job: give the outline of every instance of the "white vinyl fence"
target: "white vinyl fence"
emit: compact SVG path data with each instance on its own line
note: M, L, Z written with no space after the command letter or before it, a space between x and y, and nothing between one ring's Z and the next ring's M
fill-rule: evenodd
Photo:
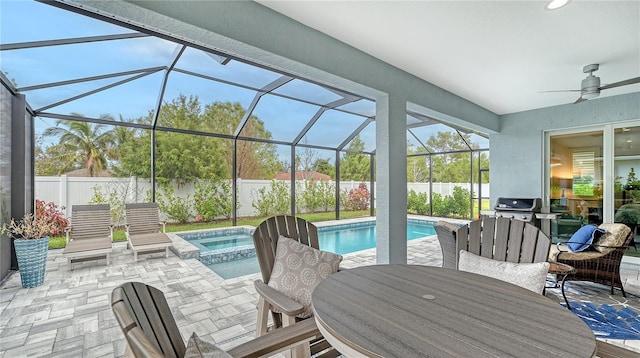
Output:
M149 179L135 178L70 177L64 175L55 177L47 176L35 176L35 198L61 206L65 207L65 213L69 216L72 205L82 205L90 203L98 192L108 202L109 197L113 196L126 203L145 202L150 195L151 183ZM272 180L259 180L237 179L239 203L238 217L257 215L252 205L258 189L270 186ZM451 196L455 187L458 186L470 190L470 183L433 183L433 192L446 196ZM182 197L189 195L193 197L194 187L192 183L181 187L174 186L175 195ZM429 192L429 183L407 183L408 190L413 190L417 192ZM340 182L341 190L349 190L358 188L360 182L352 181ZM489 197L489 184L482 184L482 197ZM478 192L478 185L474 185L475 197Z

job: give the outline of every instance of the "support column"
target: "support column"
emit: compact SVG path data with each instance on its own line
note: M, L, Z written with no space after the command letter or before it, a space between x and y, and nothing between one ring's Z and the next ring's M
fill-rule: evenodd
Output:
M377 231L376 238L377 242L376 259L377 264L403 264L407 262L407 175L406 152L406 100L396 97L388 96L376 99L376 198L377 211L376 220Z

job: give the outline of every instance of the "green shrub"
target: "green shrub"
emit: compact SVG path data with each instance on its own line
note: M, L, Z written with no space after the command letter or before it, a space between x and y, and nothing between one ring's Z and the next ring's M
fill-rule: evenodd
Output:
M432 198L433 212L433 216L450 217L469 217L469 214L471 198L470 192L466 189L456 186L453 191L453 196L446 196L443 198L440 194L434 193Z
M226 218L231 218L233 207L233 200L231 184L227 181L223 179L215 179L213 180L203 180L196 182L194 190L194 210L197 215L195 220L208 222L213 220L218 217L224 216Z
M417 193L413 190L410 190L407 197L407 202L408 212L423 215L429 213L428 193Z
M253 197L252 207L258 211L258 215L263 216L270 216L280 214L286 214L290 212L291 198L290 188L286 181L272 180L269 187L263 187L252 192L252 199Z
M445 217L449 216L449 211L447 208L445 201L440 193L433 193L432 198L432 202L433 214L434 216Z
M174 194L174 190L172 186L168 184L160 184L156 197L156 201L160 210L166 214L169 219L183 223L188 222L191 217L190 209L192 206L192 201L188 193L185 199Z

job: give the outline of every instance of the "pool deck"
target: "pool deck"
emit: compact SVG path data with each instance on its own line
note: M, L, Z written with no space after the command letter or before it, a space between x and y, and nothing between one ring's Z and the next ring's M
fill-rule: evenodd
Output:
M47 261L47 271L44 284L35 288L21 289L19 274L14 274L0 286L0 358L28 357L120 357L124 354L125 340L112 314L109 303L111 291L118 285L128 281L139 281L155 286L164 292L185 340L194 330L203 339L214 342L224 349L228 349L253 338L255 331L257 295L253 287L253 281L261 277L259 273L233 279L223 280L195 258L181 259L172 252L167 259L162 255L143 255L134 264L132 252L126 248L126 243L115 243L111 263L107 268L103 261L78 264L70 272L61 250L51 250ZM442 261L439 244L435 236L408 241L408 263L440 266ZM626 291L640 295L640 260L625 259L621 272ZM375 249L344 255L342 267L349 268L375 263ZM640 352L640 340L612 341ZM609 291L603 287L603 295Z

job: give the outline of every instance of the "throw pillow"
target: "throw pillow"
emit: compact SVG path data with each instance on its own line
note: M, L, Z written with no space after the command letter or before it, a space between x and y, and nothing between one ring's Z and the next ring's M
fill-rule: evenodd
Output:
M595 242L594 245L595 250L605 254L610 252L623 245L628 237L631 231L629 227L623 224L619 223L604 223L599 226L599 228L605 230L606 234L601 236L600 239Z
M231 358L233 357L213 344L205 341L198 337L194 331L188 341L184 358Z
M605 231L593 225L584 225L574 233L566 244L570 251L575 252L580 252L586 250L592 243L597 232L599 234Z
M490 277L514 284L525 288L537 293L542 294L544 288L549 267L549 262L529 263L516 263L499 261L479 256L464 250L460 250L459 257L459 270L478 274Z
M302 244L295 240L280 235L278 239L274 264L268 285L292 299L302 304L305 309L298 317L305 318L312 315L311 296L314 289L323 279L338 271L342 256L332 253L318 250L309 246Z

